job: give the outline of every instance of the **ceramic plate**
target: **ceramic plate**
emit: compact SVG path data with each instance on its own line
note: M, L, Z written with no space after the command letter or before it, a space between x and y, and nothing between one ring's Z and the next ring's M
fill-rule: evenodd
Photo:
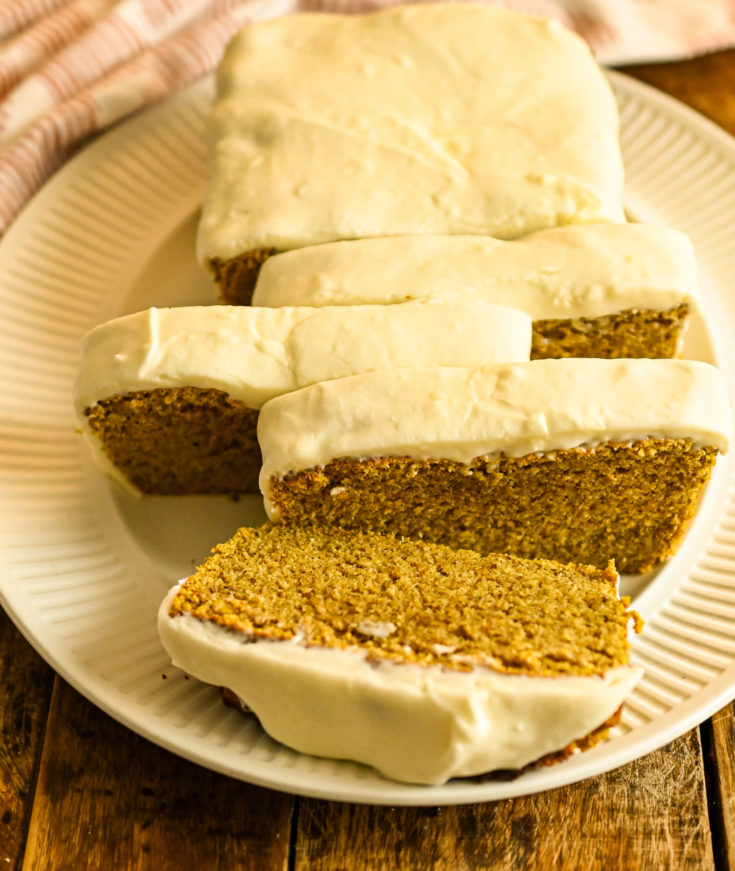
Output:
M656 574L625 582L648 626L635 640L633 659L645 667L645 677L625 709L624 720L607 743L556 766L528 772L512 782L455 781L429 788L393 783L361 765L302 756L268 739L254 720L222 707L218 693L171 668L156 636L155 611L167 589L240 525L264 519L260 499L131 497L115 488L93 467L75 425L70 400L81 336L97 322L150 306L215 302L215 292L194 261L193 244L204 173L203 123L211 97L209 80L106 134L83 151L45 186L0 243L0 375L4 396L0 428L0 591L5 608L36 649L79 691L134 731L200 764L250 782L312 796L373 803L437 805L497 799L546 789L588 777L635 759L690 729L735 697L735 508L732 495L733 465L729 456L720 461L695 523L675 559ZM618 74L610 77L620 103L629 211L639 219L672 226L691 234L701 262L705 320L689 334L689 353L709 359L716 353L725 372L734 371L735 299L729 292L735 269L735 144L725 134L676 102Z

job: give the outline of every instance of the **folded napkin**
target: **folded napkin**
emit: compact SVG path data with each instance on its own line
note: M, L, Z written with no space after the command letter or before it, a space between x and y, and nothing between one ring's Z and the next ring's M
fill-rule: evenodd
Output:
M359 12L394 4L395 0L0 0L0 233L4 232L36 190L80 145L102 129L167 96L215 68L226 45L235 32L252 21L299 11ZM602 64L615 64L679 58L735 44L735 13L731 0L569 0L483 0L489 3L556 19L580 33L588 42Z

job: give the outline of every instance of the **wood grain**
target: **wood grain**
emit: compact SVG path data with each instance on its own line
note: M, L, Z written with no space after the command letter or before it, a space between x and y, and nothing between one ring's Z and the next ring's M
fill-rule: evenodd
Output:
M713 820L713 828L715 835L715 854L720 868L735 869L735 701L713 717L711 723L712 744L710 750L710 757L705 761L711 774L710 783L710 810Z
M0 608L0 674L2 678L2 691L0 695L0 829L0 866L15 867L23 854L35 783L35 779L54 676L53 672L26 642L4 612Z
M636 763L571 786L528 797L492 803L436 809L384 808L305 800L301 801L295 850L295 871L398 869L445 871L468 869L595 871L615 869L695 869L703 871L714 868L701 751L696 730Z
M154 871L188 868L200 870L224 868L234 871L249 869L283 869L287 867L293 798L227 778L171 755L132 733L87 702L59 678L53 692L23 871L54 871L58 869L150 869Z

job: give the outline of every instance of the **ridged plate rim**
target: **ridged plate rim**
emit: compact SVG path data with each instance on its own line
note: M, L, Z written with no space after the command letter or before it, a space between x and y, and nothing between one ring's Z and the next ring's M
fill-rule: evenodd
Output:
M79 340L88 327L115 315L143 270L199 205L202 185L203 117L211 95L211 80L204 81L94 141L63 168L37 195L0 243L0 379L8 388L0 423L0 601L28 640L59 673L90 700L137 733L201 765L259 785L320 798L393 805L443 805L502 799L560 786L622 766L684 733L735 697L735 481L731 456L721 460L695 524L678 554L634 601L649 623L645 633L634 641L634 658L646 666L646 683L634 696L624 725L609 742L556 766L530 772L512 782L453 781L434 788L388 782L363 766L302 756L271 742L253 722L221 708L217 694L169 668L155 636L155 608L166 584L176 581L151 561L119 514L119 497L91 466L75 429L69 400ZM727 298L725 276L735 274L735 247L728 244L728 231L735 223L735 142L720 129L677 102L623 75L609 74L620 104L629 207L636 217L677 227L692 235L702 266L707 317L721 366L732 373L735 302Z

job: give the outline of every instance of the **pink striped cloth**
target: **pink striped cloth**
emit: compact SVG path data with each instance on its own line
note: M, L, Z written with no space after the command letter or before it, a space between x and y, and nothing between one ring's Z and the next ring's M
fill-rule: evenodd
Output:
M163 98L215 68L227 43L237 30L256 20L304 10L358 12L390 5L401 0L0 0L0 233L4 232L36 190L80 145L101 129ZM681 58L735 44L735 0L490 0L481 1L557 19L584 36L602 63L613 64Z

